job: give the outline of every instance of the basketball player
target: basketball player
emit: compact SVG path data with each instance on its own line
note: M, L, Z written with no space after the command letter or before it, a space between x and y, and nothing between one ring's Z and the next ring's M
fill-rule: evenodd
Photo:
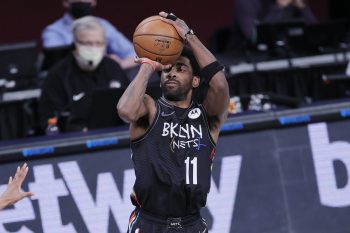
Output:
M222 67L213 55L201 42L184 21L171 14L160 12L161 19L173 25L191 50L184 49L183 53L174 64L164 65L146 58L138 58L137 61L141 64L139 72L121 97L117 107L120 117L130 124L130 134L132 154L136 176L134 190L131 195L132 202L136 207L130 217L128 232L132 233L195 232L203 233L208 231L205 220L200 217L200 209L205 205L210 186L212 161L214 157L215 146L219 136L220 127L227 117L227 109L229 101L229 89ZM163 96L156 101L144 93L149 79L154 71L161 72L161 85ZM192 101L193 89L199 87L200 81L209 88L201 105Z

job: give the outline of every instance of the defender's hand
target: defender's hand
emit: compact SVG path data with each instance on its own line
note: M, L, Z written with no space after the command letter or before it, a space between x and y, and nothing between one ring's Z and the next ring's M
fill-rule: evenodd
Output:
M0 198L4 200L8 205L13 204L22 199L26 197L28 197L34 195L33 193L29 192L20 192L21 186L28 172L29 167L28 169L26 162L22 167L18 167L16 172L14 178L10 177L9 179L7 188Z

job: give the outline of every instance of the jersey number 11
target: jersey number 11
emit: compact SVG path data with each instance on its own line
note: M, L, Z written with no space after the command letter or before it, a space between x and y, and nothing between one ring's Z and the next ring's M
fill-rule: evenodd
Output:
M185 161L186 167L186 184L191 184L190 181L190 174L189 176L190 170L190 166L191 164L193 168L192 170L193 174L192 176L193 180L192 184L197 185L197 157L195 157L191 160L190 161L190 157L187 157Z

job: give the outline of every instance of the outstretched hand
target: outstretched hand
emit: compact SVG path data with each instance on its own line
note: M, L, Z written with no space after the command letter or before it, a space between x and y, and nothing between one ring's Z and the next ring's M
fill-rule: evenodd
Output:
M26 163L24 163L21 168L18 166L14 177L12 179L12 176L9 178L8 185L5 191L0 197L0 209L12 204L16 203L17 201L21 200L26 197L28 197L34 195L32 192L21 192L21 186L27 174L29 169Z

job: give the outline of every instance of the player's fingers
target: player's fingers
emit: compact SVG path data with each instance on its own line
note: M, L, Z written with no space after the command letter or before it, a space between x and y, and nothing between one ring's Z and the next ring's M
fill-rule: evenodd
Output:
M23 175L28 169L27 165L25 162L20 169L20 171L19 175Z
M160 18L160 19L165 22L170 24L174 25L175 22L177 18L175 15L171 15L163 11L158 14L163 17Z
M166 64L168 65L163 65L163 70L166 70L171 68L172 66L172 64Z
M183 39L185 39L185 35L189 30L189 28L185 21L175 16L174 14L170 13L169 14L163 11L158 14L163 17L160 18L160 19L165 22L174 26L179 34Z
M140 59L140 57L136 57L135 60L136 63L141 64L146 62L147 61L152 63L153 61L145 57L141 57Z
M169 13L166 17L168 19L175 21L177 20L177 18L173 13Z
M29 170L29 167L24 167L24 169L22 169L20 174L18 178L20 183L22 183L24 180Z
M19 172L16 173L17 175L16 179L20 180L19 181L19 182L23 182L24 179L28 172L28 168L26 163L20 168Z
M30 192L23 192L22 194L21 192L21 197L22 199L26 197L29 197L34 195L34 193Z
M21 166L18 166L14 177L13 180L16 180L20 174L20 170L21 172L20 167Z
M167 17L168 13L167 13L163 11L159 12L159 15L165 18Z
M11 175L9 178L8 184L12 183L12 179L13 180Z
M159 15L163 17L160 19L163 19L171 23L172 20L174 22L178 20L182 21L180 20L182 19L179 19L176 15L172 13L169 13L162 11L158 13L160 14Z

